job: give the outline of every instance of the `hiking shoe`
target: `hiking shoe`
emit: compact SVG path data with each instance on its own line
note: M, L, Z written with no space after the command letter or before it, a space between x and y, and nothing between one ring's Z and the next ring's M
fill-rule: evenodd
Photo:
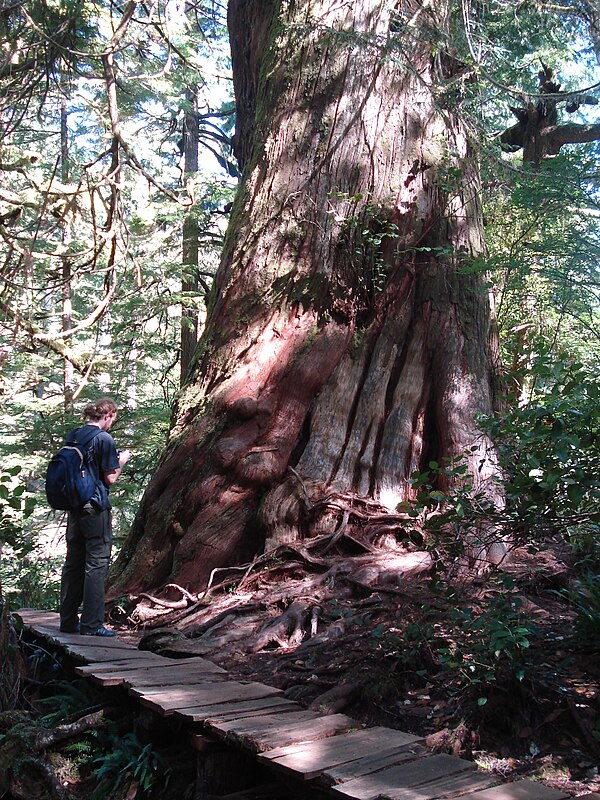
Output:
M81 635L86 636L114 637L117 635L116 632L108 629L101 625L97 630L93 631L81 631Z
M80 633L80 628L79 623L76 623L76 625L72 627L69 627L61 625L59 629L61 633Z

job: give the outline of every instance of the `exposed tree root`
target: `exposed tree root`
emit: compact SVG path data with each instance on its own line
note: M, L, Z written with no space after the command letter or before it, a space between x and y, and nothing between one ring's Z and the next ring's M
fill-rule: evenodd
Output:
M284 648L298 646L304 637L304 625L309 612L305 604L293 602L280 617L268 623L260 631L251 647L252 652L257 652L265 648L271 643L275 643Z
M11 769L8 778L9 789L11 796L20 800L30 800L34 797L40 797L40 787L44 787L52 800L68 800L70 795L63 787L50 766L40 758L24 757L17 762Z
M322 693L309 704L309 708L325 714L335 714L347 707L361 689L365 682L353 681L355 682L343 682Z
M425 740L426 746L436 752L442 752L451 753L456 756L469 759L472 758L472 750L476 740L476 735L464 725L459 725L452 730L447 728L430 735Z

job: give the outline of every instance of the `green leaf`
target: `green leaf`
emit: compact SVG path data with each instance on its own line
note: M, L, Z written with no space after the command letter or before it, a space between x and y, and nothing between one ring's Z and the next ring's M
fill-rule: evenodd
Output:
M585 488L578 484L570 484L567 488L567 495L570 501L576 505L580 504L586 492Z

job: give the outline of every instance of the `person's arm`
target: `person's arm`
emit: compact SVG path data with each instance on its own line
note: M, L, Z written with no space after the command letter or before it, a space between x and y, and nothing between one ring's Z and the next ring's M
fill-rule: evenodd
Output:
M106 485L110 486L114 484L120 475L123 467L131 457L131 452L127 450L118 452L119 463L119 467L116 469L104 472L104 481Z

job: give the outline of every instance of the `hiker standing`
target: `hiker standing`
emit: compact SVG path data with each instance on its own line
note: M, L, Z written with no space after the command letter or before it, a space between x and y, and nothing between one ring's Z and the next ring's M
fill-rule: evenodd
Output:
M81 444L84 451L84 464L93 476L95 484L94 493L81 509L69 510L66 537L67 549L61 582L60 628L61 632L79 632L83 635L106 636L116 636L115 632L104 627L105 580L109 564L112 542L112 519L109 489L119 476L123 467L132 455L129 451L117 451L114 440L108 431L117 417L117 406L111 398L103 398L87 405L84 411L85 424L68 436L67 443ZM81 619L77 614L82 603Z

